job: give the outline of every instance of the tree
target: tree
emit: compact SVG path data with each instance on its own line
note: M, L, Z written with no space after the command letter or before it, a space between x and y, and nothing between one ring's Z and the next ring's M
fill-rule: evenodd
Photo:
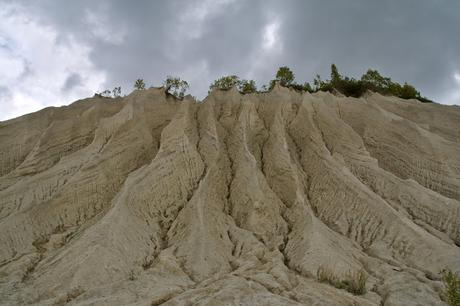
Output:
M331 64L331 84L333 87L338 89L340 86L341 80L342 78L338 71L338 70L335 64Z
M109 90L105 90L103 91L99 94L103 97L110 98L111 96L111 91Z
M287 87L293 83L295 77L293 72L286 66L284 66L279 68L276 74L276 80L279 81L280 85Z
M368 69L366 73L362 75L361 80L369 89L380 92L384 93L388 91L390 86L392 83L391 79L387 77L383 77L377 70Z
M188 83L184 80L179 79L181 78L176 77L168 76L166 80L164 81L164 85L166 89L166 92L174 96L179 99L183 99L184 96L186 91L189 87Z
M331 92L333 88L332 87L331 83L328 81L323 81L321 78L319 74L317 74L313 82L314 86L315 86L314 91L314 92L321 91L326 91Z
M112 95L115 99L116 98L121 96L121 87L119 86L117 87L115 87L112 91Z
M238 89L241 93L246 94L251 93L255 93L257 90L256 84L254 80L248 80L242 79L244 80L239 81L238 85Z
M238 76L234 75L230 75L228 76L224 76L214 81L210 86L210 90L217 89L224 90L228 90L235 86L237 86L240 84L240 80Z
M404 99L416 99L420 97L420 94L413 86L406 83L404 83L404 84L401 88L400 94L399 96Z
M449 305L454 306L459 306L460 304L460 275L457 273L455 273L450 270L443 270L442 273L442 280L445 286L445 288L443 294L444 298Z
M145 84L143 80L144 79L137 79L135 82L134 87L135 89L140 90L144 90L145 88Z
M304 90L307 92L312 93L314 91L312 87L309 82L305 82L304 86Z

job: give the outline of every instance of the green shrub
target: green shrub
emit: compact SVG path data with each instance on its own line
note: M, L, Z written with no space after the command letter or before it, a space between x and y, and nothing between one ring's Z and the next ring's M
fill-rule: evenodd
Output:
M217 89L224 90L228 90L232 88L233 87L237 87L237 88L241 93L246 94L253 93L257 92L257 88L256 84L254 80L245 80L247 79L240 80L239 76L233 75L229 75L231 76L225 76L218 79L213 82L214 83L210 85L210 90Z
M291 88L292 88L298 91L305 92L313 92L313 90L311 86L308 82L306 82L303 84L299 84L294 82L288 87Z
M339 289L344 289L351 293L355 295L362 295L366 293L366 284L368 277L364 270L354 272L350 271L346 274L344 279L340 279L339 277L335 275L333 271L321 265L317 271L317 277L318 281L329 284Z
M115 87L112 91L112 95L115 99L116 98L121 96L121 87L119 86L117 87Z
M403 99L417 99L425 103L429 103L434 102L424 97L422 97L415 87L406 83L402 85L396 82L393 82L390 78L382 76L377 70L370 69L363 75L362 75L360 80L341 76L335 64L331 64L331 79L323 81L318 74L314 80L313 92L322 91L330 92L334 89L347 96L356 97L356 98L360 97L368 90L380 93L386 95L391 95L399 97Z
M177 77L168 76L166 80L164 81L164 85L166 89L166 92L170 94L179 99L183 99L184 96L186 91L189 87L188 83L185 81Z
M135 82L134 87L135 89L140 90L144 90L145 88L145 84L143 80L144 79L137 79Z
M101 97L110 98L111 96L111 91L109 90L105 90L103 91L99 94Z
M238 85L240 81L238 76L234 75L229 75L231 76L225 76L218 79L214 81L214 83L210 85L210 90L217 89L224 90L228 90L232 88L233 87Z
M239 91L244 94L253 93L257 92L257 89L256 84L254 80L248 80L242 79L244 80L239 81L237 85Z
M391 84L392 83L390 78L385 77L381 76L379 72L376 70L367 69L369 70L361 77L361 82L363 82L364 86L371 90L376 91L383 93L388 91L388 89Z
M460 275L457 273L455 273L450 270L447 269L442 271L442 280L445 286L445 289L443 293L443 297L447 303L451 306L460 306Z
M294 73L286 66L284 66L279 68L276 74L276 81L279 81L280 85L287 87L293 83L295 78Z

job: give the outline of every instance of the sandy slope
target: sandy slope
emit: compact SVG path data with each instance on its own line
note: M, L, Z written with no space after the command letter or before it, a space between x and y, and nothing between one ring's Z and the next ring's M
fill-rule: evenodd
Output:
M271 93L240 95L236 90L212 92L201 104L188 97L182 102L166 95L161 88L138 91L119 99L93 98L79 101L67 107L52 108L0 123L0 305L38 304L43 305L207 305L441 305L439 271L446 267L460 272L460 108L404 100L372 94L360 99L338 97L327 93L301 94L277 86ZM315 280L318 266L328 267L340 276L363 268L369 276L366 294L360 297Z

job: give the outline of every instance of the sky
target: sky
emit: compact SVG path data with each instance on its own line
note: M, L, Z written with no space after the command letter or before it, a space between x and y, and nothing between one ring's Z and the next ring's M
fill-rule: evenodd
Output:
M298 82L312 81L316 73L328 79L331 62L335 63L342 74L358 78L370 67L397 81L413 84L425 96L443 104L460 104L460 1L455 0L253 0L114 1L98 0L63 1L53 0L17 1L0 0L0 120L5 120L50 106L65 105L103 90L121 86L123 94L130 94L136 78L143 78L147 86L160 86L167 75L178 76L190 83L189 93L201 99L206 96L210 83L221 76L234 74L246 79L254 79L259 87L273 79L278 67L286 65L293 70Z

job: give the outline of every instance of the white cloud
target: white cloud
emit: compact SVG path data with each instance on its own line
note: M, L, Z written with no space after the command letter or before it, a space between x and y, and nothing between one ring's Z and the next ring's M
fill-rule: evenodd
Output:
M126 36L126 30L120 26L116 28L111 27L114 24L109 22L109 11L107 5L101 2L101 5L95 8L86 9L84 19L88 26L92 35L96 38L115 45L120 45L124 40Z
M283 55L283 43L280 35L280 31L282 26L282 22L280 17L273 14L272 12L267 15L267 21L263 28L260 42L258 48L256 48L251 56L251 64L248 70L248 78L252 79L262 75L269 75L276 71L277 65L280 64L279 60Z
M96 71L89 58L90 48L80 44L70 37L63 42L57 42L58 33L53 28L40 24L25 12L22 7L11 5L3 5L0 18L0 88L7 89L7 93L0 94L0 120L8 119L26 113L32 112L51 105L55 106L66 104L77 99L88 96L101 89L105 79L104 73ZM82 81L80 86L76 86L70 90L66 91L61 90L68 76L75 73L81 76Z
M449 91L438 101L444 104L455 105L460 105L460 72L455 71L452 76L453 81L452 84L453 89Z
M279 48L282 47L278 44L279 42L279 33L280 23L278 19L275 19L264 27L263 39L263 43L262 45L263 49L267 50L271 50L275 48Z
M211 16L223 13L227 5L229 5L236 0L205 0L196 2L194 1L190 2L187 7L183 11L184 13L180 16L179 27L180 39L186 38L189 39L194 39L198 38L202 36L203 30L204 21Z

